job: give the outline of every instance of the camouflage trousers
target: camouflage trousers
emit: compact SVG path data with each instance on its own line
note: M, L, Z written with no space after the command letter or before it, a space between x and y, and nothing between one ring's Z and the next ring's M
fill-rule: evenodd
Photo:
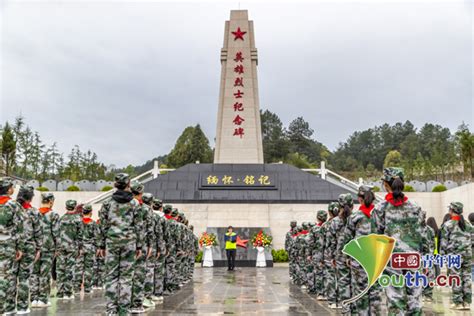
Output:
M77 257L77 252L73 252L61 250L57 259L57 276L58 280L57 285L58 288L57 297L71 296L74 292L74 273L78 271L75 269Z
M335 304L338 302L337 299L337 276L335 267L333 266L331 261L329 260L325 260L324 279L324 285L326 296L327 299L329 304Z
M16 286L15 259L16 253L15 246L11 242L7 241L0 241L0 314L6 312L15 311L15 304L9 303L7 302L7 298L15 298Z
M299 285L307 285L307 278L306 271L307 267L306 260L302 257L298 257L297 270L297 280L296 284Z
M405 285L404 287L397 287L390 285L385 288L385 291L387 299L388 315L422 315L421 297L422 291L422 287L409 287ZM402 270L395 270L387 266L384 273L389 276L396 275L398 282L398 277L402 278L403 276L402 272L405 272Z
M98 287L103 287L104 280L105 276L105 262L104 258L96 256L95 258L94 265L93 282L93 286Z
M460 278L460 285L453 284L452 291L452 302L456 304L460 304L464 303L467 304L471 304L472 300L471 279L472 268L471 267L471 263L468 259L468 261L462 261L460 269L448 269L448 275L458 275Z
M15 276L14 285L15 293L14 295L6 298L6 302L7 310L15 309L23 311L28 309L29 305L29 280L33 269L35 254L35 245L27 245L20 261L15 261L13 265Z
M83 285L85 293L90 293L92 289L93 281L94 261L95 255L95 251L92 247L88 249L86 248L81 256L77 259L76 282L76 289L79 293L82 285Z
M107 252L105 260L106 272L105 284L106 290L105 294L107 303L106 306L106 312L109 314L127 315L131 305L132 287L135 256L136 247L135 243L127 243L129 244L121 245L107 244Z
M154 294L154 289L155 279L154 281L155 268L157 261L156 255L156 251L153 251L151 256L146 261L146 274L144 284L144 294L145 298L150 299Z
M195 253L193 253L188 259L188 274L187 279L192 279L193 277L194 269L195 257Z
M342 304L342 301L346 300L351 298L351 274L350 267L348 267L344 259L336 259L337 284L337 298L338 304ZM346 305L342 307L341 313L346 314L350 312L350 305Z
M177 278L176 263L177 259L175 254L170 254L167 258L166 256L165 265L164 287L164 290L169 292L173 292L179 287L177 282Z
M314 282L315 294L319 295L326 296L326 293L324 285L324 280L325 276L323 262L319 261L321 262L315 262L313 263L314 269L314 273L313 271L314 277Z
M430 298L432 299L433 297L433 287L427 286L428 287L424 287L422 291L423 297ZM435 281L436 276L435 275L435 267L431 267L433 268L428 268L427 274L428 280L428 282L433 281Z
M351 311L352 315L368 316L371 315L382 315L381 306L382 304L381 289L378 283L375 283L369 290L368 292L351 304ZM366 273L364 269L355 261L351 261L351 280L352 298L358 295L364 291L368 285L368 278Z
M158 296L162 296L163 295L164 287L165 265L165 256L162 254L156 261L156 263L154 269L154 295Z
M289 254L289 274L292 281L295 281L296 277L296 259L295 261L294 256Z
M177 282L178 284L182 284L184 282L186 274L186 259L187 259L185 255L181 255L177 257L177 270L176 268L177 273L176 278L177 278Z
M132 297L131 304L131 308L138 308L142 307L144 298L144 284L145 282L147 269L146 268L147 261L146 257L147 249L146 247L142 249L143 253L141 257L135 260L133 267L134 272L133 273Z
M313 294L316 292L315 283L315 271L313 262L311 262L306 264L306 276L308 291L309 293Z
M30 285L31 301L39 300L44 303L48 303L51 291L52 268L54 253L50 251L42 251L39 259L34 265L33 272L30 279Z

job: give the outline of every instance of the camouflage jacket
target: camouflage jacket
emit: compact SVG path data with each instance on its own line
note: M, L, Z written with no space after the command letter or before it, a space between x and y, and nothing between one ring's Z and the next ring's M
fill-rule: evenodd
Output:
M60 218L59 223L59 244L58 246L59 250L69 252L76 252L82 248L82 234L83 236L82 227L83 227L82 218L80 214L76 212L68 211Z
M310 233L309 246L309 250L310 250L308 255L312 257L313 263L322 263L324 260L325 239L326 231L326 227L323 223L323 225L313 227Z
M198 253L199 251L199 238L193 233L192 233L194 249L194 255L195 257Z
M23 204L23 222L25 237L25 251L33 253L37 251L41 251L43 243L42 234L42 229L41 225L38 211L28 203Z
M322 231L320 232L324 234L324 244L323 255L324 261L330 261L333 259L332 256L333 253L330 248L333 242L331 239L330 231L329 231L331 226L334 219L335 218L329 218L321 227Z
M328 228L327 238L329 238L328 244L329 248L328 250L329 260L338 260L340 261L345 260L345 255L342 254L343 242L343 233L345 225L341 218L339 216L334 218L331 222L331 224Z
M104 202L99 212L100 228L100 237L99 248L104 249L108 246L122 246L134 243L137 249L141 249L143 245L142 235L141 231L143 225L140 216L138 216L138 211L139 205L138 201L134 199L131 193L125 191L117 190L108 201Z
M143 241L144 246L149 247L155 247L155 238L154 216L153 211L150 206L143 203L138 207L138 215L142 224L142 228L139 232Z
M42 252L57 252L59 245L59 220L60 220L59 216L56 212L51 209L47 208L40 208L38 213L41 225L43 236L43 241Z
M441 234L441 238L440 253L444 255L452 254L457 255L461 255L463 260L471 260L472 255L473 233L474 235L473 226L467 221L465 221L465 229L466 230L462 231L458 224L459 222L455 220L448 220L442 228Z
M306 250L308 247L307 238L307 234L299 234L296 238L295 244L297 244L297 257L301 259L305 259L306 257Z
M417 252L422 253L424 245L427 241L424 235L422 223L423 223L423 216L422 209L414 203L407 199L401 206L395 206L387 201L383 201L376 205L372 213L373 219L375 223L377 233L386 235L395 238L396 240L395 246L393 252Z
M166 219L166 230L165 235L166 247L169 254L170 255L176 255L177 249L177 239L179 236L179 229L178 224L174 219L165 217Z
M2 200L0 207L0 243L8 245L12 247L17 250L24 251L25 247L24 230L22 218L22 206L17 202L11 199L7 196L0 196Z
M154 226L155 248L161 255L165 255L166 249L166 244L164 238L164 233L165 225L166 225L164 217L159 214L159 212L153 212Z
M425 225L424 228L424 237L425 235L427 241L424 248L422 252L422 254L434 254L435 246L435 233L433 229L429 226Z
M285 240L285 252L286 250L288 254L289 253L291 248L291 244L293 241L293 235L294 233L292 228L291 230L286 233Z
M97 235L99 232L99 230L98 226L95 221L92 220L92 218L83 218L82 222L83 226L83 231L82 235L83 239L83 245L84 251L91 252L95 252L97 248Z
M372 217L368 217L360 210L356 210L348 217L346 225L343 231L343 237L341 241L341 251L346 244L352 240L362 236L368 235L375 232L375 225Z

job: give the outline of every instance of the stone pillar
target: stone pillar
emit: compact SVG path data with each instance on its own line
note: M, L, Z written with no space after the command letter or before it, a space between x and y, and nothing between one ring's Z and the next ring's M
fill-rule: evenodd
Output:
M221 51L221 76L215 152L214 163L263 163L263 151L258 92L257 67L257 51L255 44L253 21L248 21L248 10L231 10L230 20L225 23L224 45Z

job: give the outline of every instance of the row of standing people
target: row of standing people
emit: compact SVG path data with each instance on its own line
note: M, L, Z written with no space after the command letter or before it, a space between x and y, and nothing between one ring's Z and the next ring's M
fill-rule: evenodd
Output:
M55 199L53 193L42 193L41 206L37 209L31 205L35 190L29 186L21 186L15 201L11 198L13 191L13 182L8 177L0 180L0 266L0 312L7 314L28 314L30 307L50 307L51 283L53 261L56 261L58 299L70 300L83 289L85 294L91 293L94 287L99 290L105 283L105 293L107 300L107 315L123 315L129 313L140 313L163 301L163 295L171 295L192 278L195 254L198 250L198 241L184 214L170 205L165 205L151 194L143 192L144 186L138 182L131 183L128 174L118 174L115 179L116 190L110 199L102 204L97 221L92 220L92 205L78 205L73 199L66 202L66 213L60 217L53 209Z
M386 168L382 178L387 194L384 200L375 205L375 196L370 186L361 186L358 191L359 208L354 211L354 200L351 194L341 194L336 202L329 203L328 210L317 211L316 223L304 222L299 226L295 220L290 223L291 229L286 235L285 248L289 255L289 271L292 282L316 296L318 300L327 301L329 308L340 309L343 314L364 315L383 315L382 306L386 300L388 315L420 315L422 311L422 293L426 296L428 302L432 296L432 288L387 286L384 291L376 282L367 293L351 304L341 303L362 293L369 283L365 270L357 261L342 252L345 245L352 240L364 235L381 234L395 238L396 242L393 252L416 252L429 255L434 253L435 243L435 234L425 221L426 213L418 206L404 195L403 168ZM447 273L460 275L460 285L453 285L451 308L458 310L470 309L471 297L471 261L474 238L474 228L462 218L463 206L461 202L454 202L449 205L450 218L441 228L439 254L460 254L463 263L459 270L452 269ZM393 269L388 264L384 273L388 275L406 274L406 270L402 271ZM434 269L428 269L427 274L430 279L434 277Z

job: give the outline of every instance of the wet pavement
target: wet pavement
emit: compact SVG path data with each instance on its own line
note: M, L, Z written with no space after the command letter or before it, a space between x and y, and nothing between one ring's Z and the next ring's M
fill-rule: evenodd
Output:
M222 315L226 314L243 315L339 315L328 308L326 303L316 301L313 296L307 294L297 287L289 284L288 267L276 267L274 268L236 268L234 272L229 272L224 268L196 268L193 282L188 283L177 293L169 297L165 297L164 303L159 305L153 310L149 311L145 315L187 315L191 314L208 315ZM78 296L72 301L57 301L54 297L51 299L52 305L49 309L36 309L29 315L105 315L105 299L102 291L96 291L92 294ZM473 315L469 312L453 311L449 310L449 289L434 289L434 303L427 304L424 310L426 315Z

